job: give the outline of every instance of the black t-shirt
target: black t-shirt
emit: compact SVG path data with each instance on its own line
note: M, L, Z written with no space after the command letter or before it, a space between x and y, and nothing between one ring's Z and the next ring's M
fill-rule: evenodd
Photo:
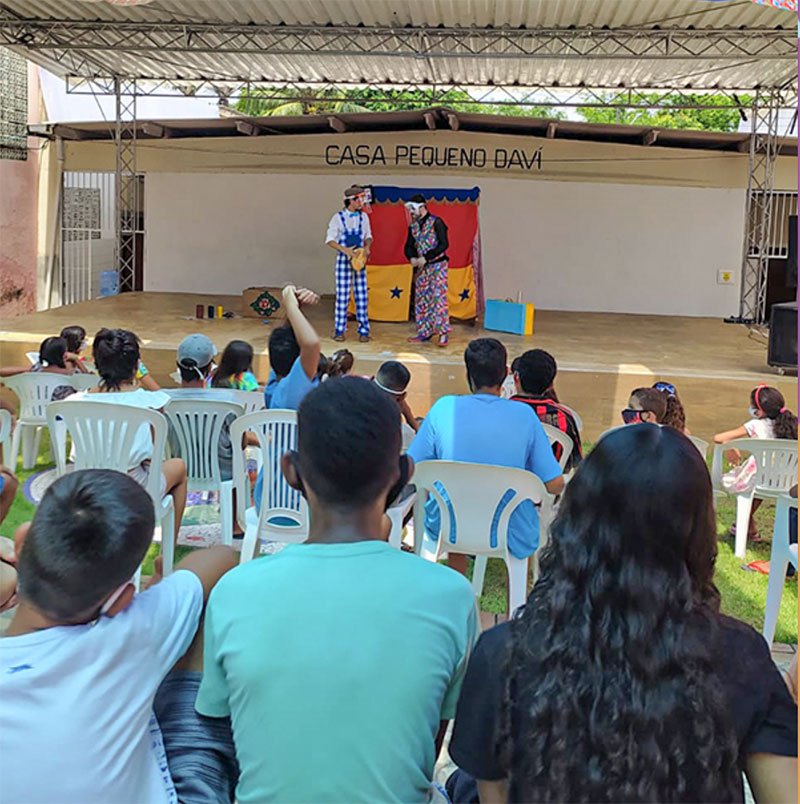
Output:
M735 619L720 615L719 643L713 654L718 660L716 671L728 701L739 748L739 764L743 771L745 757L750 754L765 753L792 757L797 755L797 709L761 635L749 626ZM489 781L507 778L507 772L498 760L495 750L497 717L501 711L504 686L503 670L510 645L510 625L504 622L482 634L471 657L462 687L449 751L454 763L475 778Z

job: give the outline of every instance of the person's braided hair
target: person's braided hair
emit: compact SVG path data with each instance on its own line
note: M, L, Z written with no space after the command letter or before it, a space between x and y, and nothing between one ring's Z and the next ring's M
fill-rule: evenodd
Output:
M513 800L548 802L712 802L737 800L740 782L735 735L712 660L720 598L713 581L716 539L712 491L708 471L696 447L674 429L645 424L616 430L602 439L569 483L541 559L541 574L525 606L511 622L511 641L496 749L509 777Z

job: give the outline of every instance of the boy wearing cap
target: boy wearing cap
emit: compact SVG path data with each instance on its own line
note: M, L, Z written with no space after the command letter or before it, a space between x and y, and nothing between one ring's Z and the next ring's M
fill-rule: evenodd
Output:
M365 265L372 241L372 234L368 215L362 210L366 190L362 187L354 185L344 191L344 208L333 215L329 223L326 238L326 244L337 252L335 268L336 289L334 341L344 341L347 323L347 313L352 286L354 292L360 342L368 342L370 331L368 315L368 294L366 268L355 270L352 262L357 255L355 249L364 249Z
M213 343L206 335L199 333L186 336L179 345L177 355L177 365L181 378L181 387L200 388L210 387L210 376L214 357L217 353L217 349Z

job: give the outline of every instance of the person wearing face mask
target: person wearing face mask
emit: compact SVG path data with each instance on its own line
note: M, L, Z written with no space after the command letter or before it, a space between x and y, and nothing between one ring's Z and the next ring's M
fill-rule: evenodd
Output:
M623 423L627 425L641 423L662 424L667 410L666 396L660 391L654 388L638 388L631 392L627 408L621 412Z
M443 220L428 211L425 199L422 195L414 195L405 205L411 219L404 251L415 271L415 318L417 335L408 339L410 343L428 342L434 335L438 335L438 346L447 347L450 333L448 292L448 230Z
M797 416L786 407L784 397L778 389L761 384L750 392L749 420L736 429L719 433L714 436L714 444L723 444L739 438L778 439L798 440ZM734 493L745 492L755 484L756 462L752 456L743 463L737 449L727 451L725 457L734 467L724 475L722 481L725 488ZM760 540L754 516L761 503L760 499L754 498L748 529L748 539L752 541ZM728 533L735 538L735 522Z
M348 307L352 288L354 293L360 342L368 342L370 338L370 328L368 314L368 292L366 267L372 242L372 234L368 216L363 209L366 197L366 188L354 185L344 191L344 208L332 216L327 228L326 245L337 252L335 267L336 289L334 332L333 340L340 342L345 340Z

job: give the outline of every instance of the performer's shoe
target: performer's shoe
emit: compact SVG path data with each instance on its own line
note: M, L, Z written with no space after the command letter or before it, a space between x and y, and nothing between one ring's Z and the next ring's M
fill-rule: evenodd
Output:
M335 342L344 342L345 340L345 335L344 333L338 334L335 333L332 338Z
M408 343L424 343L429 341L431 336L423 337L418 335L413 337L409 337L407 340Z
M366 343L370 342L371 339L369 335L363 335L363 334L359 336L359 341L362 343Z
M445 349L449 344L449 336L446 334L444 334L439 336L438 346Z

